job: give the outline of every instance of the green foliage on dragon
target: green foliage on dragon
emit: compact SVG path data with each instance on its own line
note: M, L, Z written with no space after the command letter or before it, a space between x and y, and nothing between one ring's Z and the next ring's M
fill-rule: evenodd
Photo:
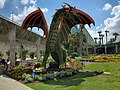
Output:
M51 53L52 58L54 59L58 66L58 68L64 64L66 60L66 55L65 51L62 47L62 43L68 43L68 36L71 32L71 28L77 24L79 24L83 25L88 24L89 27L92 22L95 26L94 20L87 14L82 11L77 9L74 7L73 7L66 3L63 4L61 9L57 9L55 15L54 13L53 17L50 27L49 31L48 32L48 27L44 16L42 10L41 12L40 8L37 10L28 15L25 19L22 25L22 28L27 29L29 27L34 28L32 27L37 27L43 29L44 33L45 34L47 39L46 44L46 49L43 61L43 65L45 69L46 67L46 63L49 56ZM37 18L38 20L35 19ZM32 21L31 19L32 17Z

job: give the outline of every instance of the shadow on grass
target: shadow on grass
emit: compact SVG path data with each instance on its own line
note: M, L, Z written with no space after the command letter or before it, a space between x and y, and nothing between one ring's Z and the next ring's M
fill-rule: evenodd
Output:
M51 80L43 82L46 84L53 85L61 85L63 87L76 86L80 84L85 81L84 78L89 77L91 77L99 75L103 73L104 72L91 72L85 71L87 72L81 72L77 74L70 77L67 77L56 80Z

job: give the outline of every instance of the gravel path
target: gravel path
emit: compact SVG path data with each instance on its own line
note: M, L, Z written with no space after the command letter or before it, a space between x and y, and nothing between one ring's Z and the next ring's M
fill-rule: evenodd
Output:
M5 76L1 75L0 78L0 90L34 90L32 89L17 81Z

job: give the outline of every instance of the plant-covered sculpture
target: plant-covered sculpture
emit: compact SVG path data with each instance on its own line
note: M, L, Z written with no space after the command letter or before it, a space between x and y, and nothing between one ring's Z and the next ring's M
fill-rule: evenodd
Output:
M52 57L57 63L58 67L64 63L66 56L67 55L63 55L64 50L62 50L61 44L63 43L67 43L68 39L68 34L71 33L71 28L77 24L81 24L82 26L86 24L90 25L92 22L95 26L94 20L87 14L82 11L77 9L74 7L73 7L66 3L63 4L65 4L61 9L57 9L56 13L53 16L53 18L50 26L49 35L48 34L48 27L42 11L41 12L40 8L37 10L28 15L25 19L22 25L22 28L27 29L29 27L37 27L43 29L44 33L44 36L45 34L47 38L46 45L46 49L43 61L43 65L45 69L46 67L46 63L50 53Z

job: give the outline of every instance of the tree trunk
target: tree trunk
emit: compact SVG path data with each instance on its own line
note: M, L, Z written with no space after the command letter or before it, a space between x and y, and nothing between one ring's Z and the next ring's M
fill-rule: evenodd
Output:
M80 55L78 56L82 56L82 50L83 38L83 32L81 28L80 32L79 41L79 45L77 51L77 53Z

